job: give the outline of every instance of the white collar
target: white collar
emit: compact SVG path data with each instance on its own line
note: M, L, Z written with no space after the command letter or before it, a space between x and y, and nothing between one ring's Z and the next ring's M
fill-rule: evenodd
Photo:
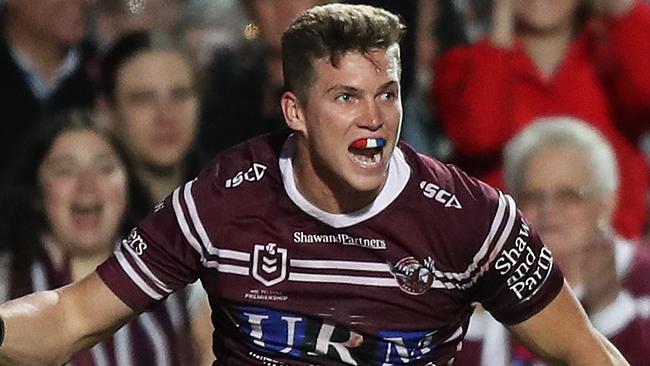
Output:
M303 211L309 215L330 226L337 228L348 227L371 218L381 212L397 198L406 186L410 177L411 169L406 161L403 152L396 146L394 150L389 165L387 181L377 197L367 206L354 212L342 214L335 214L324 211L308 201L296 187L293 166L293 158L296 147L296 136L291 134L284 144L279 161L279 165L285 190L290 199Z
M16 47L11 46L10 51L16 63L24 73L32 91L37 98L42 101L50 97L63 81L80 67L81 61L80 51L76 48L71 48L67 53L63 61L52 79L45 78L35 66L28 56Z

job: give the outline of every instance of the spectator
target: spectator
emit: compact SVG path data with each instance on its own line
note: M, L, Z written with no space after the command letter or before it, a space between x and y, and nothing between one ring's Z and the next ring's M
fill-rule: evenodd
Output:
M89 44L84 43L86 21L89 16L90 2L86 0L8 0L0 3L0 104L5 120L0 146L0 177L3 175L16 147L43 116L72 107L91 107L94 101L94 91L90 73L94 52Z
M280 53L280 39L282 32L299 13L323 1L319 0L246 0L242 3L252 19L247 31L248 42L239 48L219 51L209 67L205 94L201 111L201 125L200 144L203 150L211 155L254 136L265 133L287 130L278 101L284 89Z
M102 65L103 104L112 115L116 129L133 158L137 177L148 189L152 205L160 201L185 180L194 178L201 166L201 160L194 147L198 126L198 111L199 101L194 84L193 71L188 60L171 35L162 31L133 32L118 40L107 53Z
M176 189L134 232L148 248L138 256L125 240L115 256L77 284L0 304L0 329L5 331L0 344L0 360L23 363L66 363L68 355L94 344L96 334L105 334L199 276L210 293L215 328L214 349L221 365L298 364L340 365L407 363L451 365L469 322L473 302L481 302L492 314L533 345L542 356L563 364L612 366L628 364L616 349L591 326L545 246L517 211L513 199L459 171L397 143L402 117L399 44L405 26L395 14L374 7L335 4L311 8L297 17L282 37L282 62L287 90L281 98L282 109L293 136L263 136L243 143L218 156L199 177ZM496 264L525 249L512 263L525 265L532 255L540 260L521 275L504 276ZM51 329L61 329L58 337L45 337ZM34 347L42 336L43 347Z
M57 288L81 279L112 254L118 238L127 233L124 229L133 225L133 200L138 186L129 179L129 167L123 150L112 134L98 124L90 114L76 111L48 121L37 128L13 169L9 183L4 189L5 197L2 237L3 252L0 287L5 288L3 301L33 292ZM209 318L201 318L207 311L204 291L194 285L190 290L172 295L164 302L132 321L109 340L76 357L70 365L196 365L200 361L192 352L192 338L188 334L196 335L203 331L199 321L209 322ZM130 237L133 250L144 250Z
M526 128L507 145L504 156L505 182L517 200L523 212L551 250L566 279L580 298L594 326L617 346L632 365L643 365L647 363L647 351L650 347L650 288L646 279L650 266L650 256L646 248L624 240L612 230L612 220L618 187L618 174L616 160L611 148L604 138L586 123L567 117L541 119ZM481 364L477 345L484 339L483 365L501 364L495 359L508 360L507 364L533 365L534 356L514 341L508 341L504 330L484 312L473 317L470 333L477 334L469 343L468 350L461 352L457 361L460 366Z
M493 29L490 36L474 45L453 49L440 59L436 71L435 101L448 134L456 148L456 162L474 175L496 185L502 185L500 165L502 149L510 138L535 118L552 115L570 115L589 122L606 136L620 158L621 168L621 202L615 217L615 228L626 237L637 237L641 234L645 220L648 175L642 152L637 148L638 138L647 127L650 102L650 43L639 41L650 35L650 6L647 2L631 0L606 0L602 17L590 16L591 1L576 0L546 2L528 1L498 0L494 2Z

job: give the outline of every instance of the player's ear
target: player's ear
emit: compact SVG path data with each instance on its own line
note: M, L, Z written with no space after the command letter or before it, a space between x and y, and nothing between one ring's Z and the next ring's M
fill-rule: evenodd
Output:
M289 128L295 131L299 131L306 135L306 126L304 112L302 109L297 96L291 91L285 91L281 98L281 105L285 121Z

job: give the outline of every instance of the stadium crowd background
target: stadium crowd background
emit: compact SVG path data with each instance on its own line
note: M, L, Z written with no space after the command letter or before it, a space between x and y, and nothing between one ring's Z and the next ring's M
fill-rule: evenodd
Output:
M58 276L52 285L80 278L110 254L110 250L94 247L92 224L104 220L106 168L88 169L98 162L83 165L85 156L76 153L60 167L47 160L66 135L54 135L32 163L32 171L21 172L44 124L61 123L64 130L78 114L90 120L82 130L111 130L123 147L109 147L122 159L129 182L139 186L130 190L125 207L113 220L124 221L113 240L128 234L126 226L151 209L176 186L196 175L201 165L217 153L257 134L286 130L278 101L283 90L280 57L280 34L298 13L324 1L299 0L0 0L0 101L4 118L0 143L1 215L0 226L0 302L37 288L38 278ZM474 0L349 1L377 5L402 15L409 28L402 47L402 94L405 112L401 138L422 152L465 169L506 191L501 170L502 152L509 140L539 117L567 116L579 119L601 133L614 148L620 169L621 190L609 234L632 245L641 263L650 262L646 252L649 240L647 179L650 154L650 42L650 7L640 1L629 14L615 15L597 7L583 11L581 1L566 1L581 4L575 14L561 14L563 1L548 1L546 10L560 7L558 19L569 18L573 24L564 47L557 50L557 43L540 41L534 54L526 34L514 34L510 45L495 36L497 5L509 0ZM210 327L192 326L207 322L200 293L190 290L156 319L141 321L143 330L130 335L141 349L121 348L125 333L77 360L75 364L193 364L210 361L209 350ZM170 335L168 342L182 350L165 357L124 360L120 352L147 354L161 345L146 341L148 332L181 333L192 327L192 340ZM650 337L648 288L634 289L640 335ZM83 225L73 225L58 235L56 205L69 208L69 221L90 226L86 233L76 233ZM553 196L558 210L571 204L589 204L589 198L566 192ZM42 177L69 178L69 195L61 201L56 184ZM605 266L615 273L613 251L603 250ZM634 266L638 278L649 275L650 265ZM84 234L91 239L79 245L64 245ZM553 23L535 33L530 26L525 30L535 34L553 33ZM548 70L543 55L559 54ZM23 212L30 212L30 222L21 222ZM31 175L34 187L22 187ZM480 342L471 352L482 353ZM612 276L617 286L625 280ZM585 71L589 76L570 78Z

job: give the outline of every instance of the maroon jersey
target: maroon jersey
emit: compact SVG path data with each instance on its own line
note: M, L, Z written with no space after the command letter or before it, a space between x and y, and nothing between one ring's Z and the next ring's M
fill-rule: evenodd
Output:
M394 152L384 188L369 206L349 214L330 214L314 206L294 186L292 158L295 147L294 139L263 137L249 141L222 154L198 178L180 187L125 239L115 256L97 269L102 279L124 302L137 311L148 308L188 282L200 278L211 301L215 330L214 349L219 365L402 365L450 365L465 333L474 302L481 302L500 322L519 323L541 310L558 294L564 279L553 263L552 255L517 212L513 199L465 175L462 171L418 154L403 144Z
M615 345L633 366L650 365L647 354L650 349L650 287L647 280L647 275L650 271L650 254L645 247L628 241L618 237L614 242L616 271L621 281L623 289L614 302L601 311L590 316L593 325ZM470 366L500 364L509 364L513 366L542 366L546 364L535 357L532 353L505 334L506 330L486 313L478 313L473 315L466 340L457 358L456 366ZM496 358L506 362L493 362ZM494 342L494 338L502 340Z
M67 365L72 366L155 366L197 365L192 350L191 339L188 335L190 328L190 308L197 306L191 302L205 299L205 293L188 288L174 294L152 308L150 312L144 313L122 327L110 338L75 356ZM0 296L0 302L34 292L59 288L72 282L70 269L68 261L56 269L46 254L30 265L30 270L26 272L28 278L18 278L16 273L7 273L0 286L7 289ZM9 258L0 261L7 264L6 270L11 267Z

